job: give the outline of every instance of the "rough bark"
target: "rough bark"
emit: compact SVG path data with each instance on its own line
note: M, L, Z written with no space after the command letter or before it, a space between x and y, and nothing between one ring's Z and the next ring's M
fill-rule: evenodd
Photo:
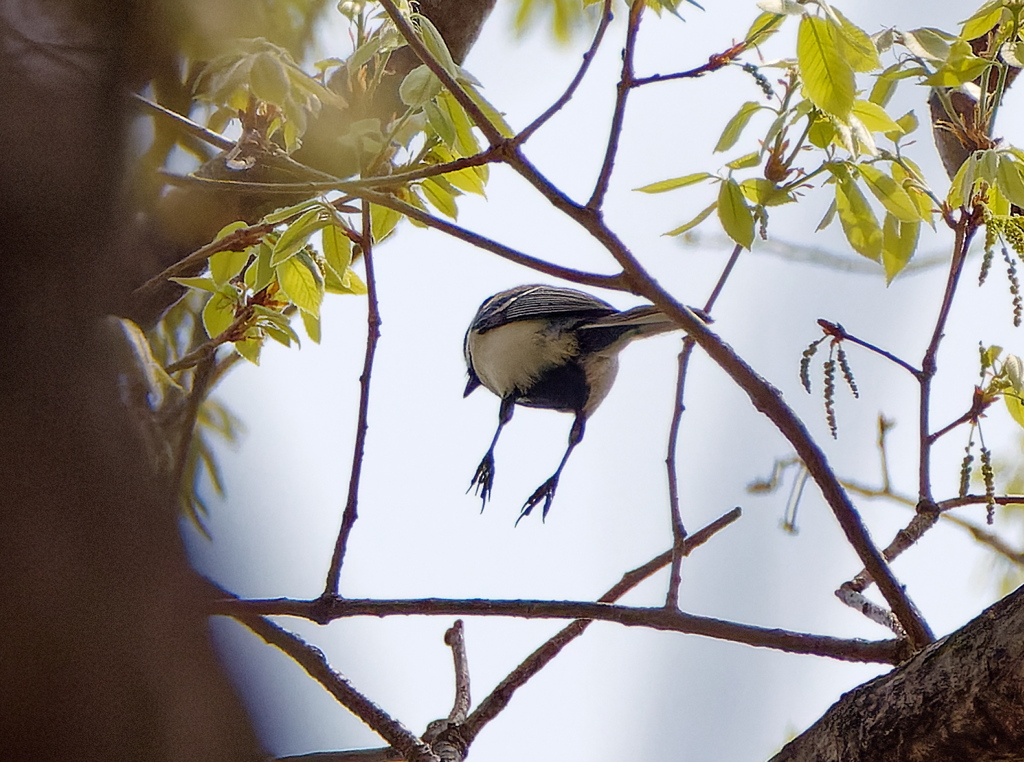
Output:
M114 346L103 329L103 315L127 288L121 253L117 251L121 165L125 149L125 91L144 74L159 26L159 5L138 0L10 0L0 4L0 194L4 297L3 355L0 364L0 599L4 602L0 624L0 759L25 761L65 760L250 760L262 757L241 707L215 659L208 636L205 595L187 564L172 503L150 474L143 449L120 401Z
M1024 761L1024 586L957 631L929 646L897 669L845 694L817 723L773 757L771 762L910 762L950 760L980 762Z

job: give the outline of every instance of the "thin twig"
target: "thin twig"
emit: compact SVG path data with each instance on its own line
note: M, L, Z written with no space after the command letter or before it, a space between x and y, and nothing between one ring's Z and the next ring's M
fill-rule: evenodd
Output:
M955 238L953 253L942 302L932 335L921 364L919 415L919 499L922 505L934 503L931 488L931 448L934 440L930 436L930 406L932 382L937 371L937 356L969 247L978 226L973 212L961 210L960 218L955 225Z
M253 316L253 311L250 306L242 307L230 325L221 332L172 363L166 366L164 370L169 374L180 372L199 365L214 355L218 347L224 344L238 340L241 335L240 330Z
M981 388L975 387L972 397L972 403L969 410L952 422L941 429L927 436L929 443L933 443L941 437L963 424L969 422L977 422L979 418L983 416L984 412L994 401L994 397L987 397Z
M624 120L626 104L633 80L633 63L636 39L646 2L642 0L633 0L629 13L626 40L622 55L622 67L606 149L600 172L593 192L586 205L590 210L600 210L609 187L611 175L618 150Z
M241 251L260 242L265 235L274 229L275 224L261 223L234 231L203 246L167 268L141 285L133 291L133 297L145 300L152 292L161 288L169 278L182 276L191 272L194 266L209 259L212 255L222 251Z
M606 31L613 18L611 10L612 0L604 0L601 12L601 18L590 47L583 55L583 61L574 78L561 97L556 100L549 108L515 136L514 143L520 145L525 141L568 103L583 80L604 37Z
M900 358L885 350L859 338L851 334L840 324L825 320L820 318L817 322L826 334L840 341L849 341L873 352L887 359L911 373L916 379L920 380L922 372Z
M463 599L321 599L309 601L286 599L251 600L225 600L213 604L213 613L231 616L248 614L267 616L296 616L320 623L357 616L490 616L535 619L588 619L612 622L627 626L690 634L792 653L815 655L854 662L896 663L907 655L906 644L894 640L872 641L839 638L761 627L669 610L663 607L632 607L585 601Z
M533 652L519 665L487 696L467 719L461 730L463 738L470 744L485 725L497 716L510 701L515 692L549 663L571 642L582 635L592 620L575 620ZM620 581L600 598L599 602L612 603L669 563L674 551L669 550L641 566L624 574ZM740 517L741 509L734 509L692 535L685 540L684 550L687 555Z
M132 98L152 114L173 122L182 130L222 150L229 150L235 146L235 141L229 139L220 134L200 125L188 118L136 93L131 93Z
M429 746L359 691L344 677L332 669L322 651L263 617L239 612L234 617L269 644L277 647L290 657L344 706L401 753L404 759L420 762L439 762Z
M339 595L340 574L350 535L358 515L357 510L360 480L365 449L366 434L368 429L368 415L370 384L376 348L380 333L380 319L372 251L372 234L369 202L364 200L362 214L363 221L361 246L365 265L367 292L367 335L363 369L360 378L360 395L354 447L347 500L325 584L323 595L324 599Z
M377 205L392 209L408 217L472 245L490 252L510 261L549 275L582 285L621 291L628 289L621 275L602 275L560 266L515 250L491 239L434 216L390 195L374 191L363 191L359 195Z
M682 415L685 410L684 395L689 362L694 346L693 340L685 337L678 359L678 364L675 403L671 425L666 460L674 548L681 548L687 535L682 519L679 498L678 480L676 464L678 441ZM705 314L710 314L728 279L743 248L737 244L703 308ZM666 601L666 606L674 609L678 608L678 593L680 584L683 552L674 552L673 555Z

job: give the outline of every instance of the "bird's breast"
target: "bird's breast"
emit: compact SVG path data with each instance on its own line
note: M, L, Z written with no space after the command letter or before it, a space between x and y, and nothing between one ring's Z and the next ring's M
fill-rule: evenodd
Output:
M578 343L574 334L551 325L550 321L539 319L514 321L481 333L471 334L468 340L468 349L473 368L483 385L498 396L503 398L513 393L524 394L550 369L570 362L578 352Z

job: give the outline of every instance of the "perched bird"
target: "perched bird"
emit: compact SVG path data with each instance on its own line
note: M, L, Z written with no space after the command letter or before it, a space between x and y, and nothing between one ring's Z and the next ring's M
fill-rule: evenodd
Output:
M503 427L511 420L515 404L574 413L575 417L566 450L556 471L528 498L521 511L520 520L543 501L543 517L549 512L561 473L573 449L582 439L586 421L610 391L618 369L618 353L633 339L678 329L678 325L652 305L620 311L605 302L579 290L541 285L524 285L501 292L484 301L469 327L463 343L469 378L464 397L482 385L501 398L498 427L489 447L472 480L470 489L476 488L485 506L490 496L494 478L494 449Z

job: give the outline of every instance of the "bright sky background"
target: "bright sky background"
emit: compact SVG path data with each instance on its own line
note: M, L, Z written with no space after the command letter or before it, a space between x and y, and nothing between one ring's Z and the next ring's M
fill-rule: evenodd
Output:
M536 515L513 527L523 500L552 472L564 448L571 416L520 408L498 444L495 495L484 513L465 490L496 425L498 400L483 390L463 400L462 334L481 301L498 290L544 278L441 235L407 226L376 252L383 329L374 376L360 516L341 578L344 596L592 599L670 544L664 461L679 338L667 335L632 345L623 355L617 385L592 420L564 475L546 524ZM521 692L474 744L470 758L487 762L639 759L764 760L847 691L882 669L598 623ZM347 488L365 333L365 301L331 296L324 308L324 344L294 350L268 345L260 368L240 367L217 393L249 426L241 447L222 453L229 499L212 510L209 541L188 533L197 566L242 596L313 598L322 588ZM753 624L848 637L883 638L888 633L839 603L831 592L861 567L812 484L807 485L796 537L778 529L789 490L758 498L744 488L792 451L723 374L697 352L689 378L680 463L684 521L692 532L738 504L745 516L686 561L680 601L685 611ZM941 266L885 286L882 274L850 274L757 252L743 258L715 311L715 330L782 391L825 448L840 475L877 485L876 415L898 420L889 442L895 485L910 494L916 487L916 386L905 372L861 351L849 351L862 399L838 388L839 442L830 441L822 412L820 362L812 365L815 395L804 394L797 375L801 350L820 335L814 320L823 316L917 364L931 330L945 275ZM704 79L651 86L634 93L606 210L607 219L661 282L692 305L704 302L731 248L707 222L702 245L686 247L660 234L688 220L711 201L715 190L701 185L653 197L630 189L661 179L722 168L726 161L755 149L756 124L727 156L710 154L721 130L742 102L760 98L752 78L732 68ZM325 650L333 667L417 733L451 709L451 657L441 638L451 619L342 620L325 628L290 620L282 623ZM278 755L381 744L287 658L230 622L214 624L269 751ZM508 3L502 2L466 64L515 129L525 126L563 91L590 39L557 48L542 31L514 39ZM508 170L496 166L487 199L462 199L459 224L560 264L612 272L610 257ZM606 138L624 28L620 17L581 91L567 109L528 143L527 154L547 176L577 200L589 197ZM895 571L938 634L959 627L995 598L982 553L958 530L940 526L896 564ZM1012 331L1009 289L999 270L978 290L976 259L969 263L943 351L933 421L940 426L966 410L977 374L977 341L1021 352L1020 334ZM749 0L709 0L704 11L684 7L685 21L648 15L639 38L638 73L672 72L697 66L741 37L758 11ZM466 630L474 697L478 700L562 623L470 618ZM871 34L888 26L954 28L974 7L944 2L858 1L837 6ZM810 234L829 203L827 193L811 192L798 208L772 211L773 236L853 256L835 230ZM874 537L883 546L911 516L904 507L858 500ZM966 432L943 440L933 481L940 496L954 494ZM1007 459L1020 447L1004 410L994 408L985 429L988 444ZM930 136L922 130L911 154L946 190ZM662 573L625 599L639 605L660 605L667 577ZM948 256L952 236L943 228L922 243L923 253ZM927 120L923 91L906 86L899 100ZM1021 122L1017 92L1011 94L1000 128ZM785 56L793 44L789 33L765 52ZM621 308L637 303L621 294L602 294Z

